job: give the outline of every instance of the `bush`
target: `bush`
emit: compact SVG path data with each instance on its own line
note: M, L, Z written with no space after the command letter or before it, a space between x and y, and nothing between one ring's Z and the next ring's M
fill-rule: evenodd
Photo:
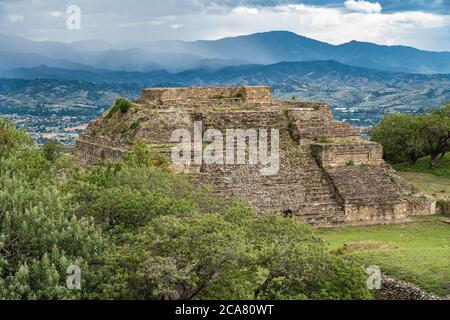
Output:
M328 253L323 243L315 237L312 228L294 220L283 218L278 215L270 215L260 218L244 207L237 206L220 213L205 214L188 211L181 214L160 215L152 219L133 236L129 239L128 243L120 248L120 253L111 258L116 269L107 271L116 273L114 282L106 283L103 289L115 298L138 299L333 299L364 299L372 297L365 285L366 276L362 268ZM115 279L121 279L122 283L118 284Z
M450 200L441 200L443 199L436 201L436 207L439 211L440 213L445 214L450 214Z
M54 141L49 141L43 144L42 149L43 152L46 159L51 162L55 162L61 155L62 154L67 151L67 147L63 144L58 141L52 140Z
M16 130L14 123L6 119L0 118L0 157L6 156L11 152L23 148L32 147L33 143L32 139L27 135L25 131L21 130Z
M124 114L128 112L132 105L130 101L129 101L125 98L118 98L111 109L108 112L106 116L106 118L110 118L115 114L119 112L122 114Z

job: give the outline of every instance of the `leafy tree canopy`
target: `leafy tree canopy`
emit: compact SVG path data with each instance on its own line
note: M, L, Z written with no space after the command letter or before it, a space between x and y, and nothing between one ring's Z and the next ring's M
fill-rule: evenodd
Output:
M421 156L431 155L430 166L434 167L439 166L440 160L450 148L450 104L446 104L446 106L423 115L390 114L383 117L380 123L371 129L372 140L382 143L385 159L394 163L406 161L413 165Z
M332 299L362 299L372 297L365 284L366 275L361 267L328 252L312 228L296 220L273 214L259 217L245 204L220 200L213 197L207 189L195 186L188 176L175 174L141 141L120 161L82 169L74 157L58 153L59 147L55 144L40 149L34 146L26 135L6 122L1 122L2 155L0 159L0 298L7 299ZM66 285L68 266L77 265L81 270L81 290L69 289Z

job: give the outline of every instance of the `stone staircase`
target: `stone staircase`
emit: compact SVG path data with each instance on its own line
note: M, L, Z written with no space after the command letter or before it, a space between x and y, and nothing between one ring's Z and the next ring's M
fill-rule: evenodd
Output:
M347 167L332 168L326 169L331 181L338 190L339 194L345 201L353 203L366 203L379 202L381 199L384 203L388 202L397 201L401 196L399 188L390 177L387 170L384 166L345 166Z
M230 166L208 165L202 166L199 177L199 183L211 185L215 193L226 198L247 200L258 213L273 212L279 212L297 217L315 226L331 226L345 223L345 215L325 172L318 166L309 151L309 147L298 147L294 150L295 158L288 152L282 152L280 169L277 175L263 176L257 172L261 167L248 165L238 166Z

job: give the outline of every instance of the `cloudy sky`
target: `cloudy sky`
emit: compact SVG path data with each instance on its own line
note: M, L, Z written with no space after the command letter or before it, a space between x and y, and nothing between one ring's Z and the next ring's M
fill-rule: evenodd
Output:
M169 39L194 40L201 39L214 39L231 36L274 30L288 30L313 38L335 44L346 42L352 40L367 41L383 44L399 44L415 46L422 49L450 51L450 0L261 0L107 0L75 0L71 1L57 0L0 0L0 33L14 34L37 40L54 40L67 42L90 39L101 39L111 42L119 42L129 40L141 41ZM71 5L77 5L81 11L81 29L71 30L67 29L67 20L70 16L66 10Z

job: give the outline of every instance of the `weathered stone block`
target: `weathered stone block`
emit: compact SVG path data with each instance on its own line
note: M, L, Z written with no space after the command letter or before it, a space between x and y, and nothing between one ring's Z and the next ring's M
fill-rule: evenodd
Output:
M380 144L372 142L344 143L341 143L316 143L311 146L314 155L320 166L325 167L334 167L350 165L359 165L363 164L370 165L380 165L383 163L382 154L382 148Z

